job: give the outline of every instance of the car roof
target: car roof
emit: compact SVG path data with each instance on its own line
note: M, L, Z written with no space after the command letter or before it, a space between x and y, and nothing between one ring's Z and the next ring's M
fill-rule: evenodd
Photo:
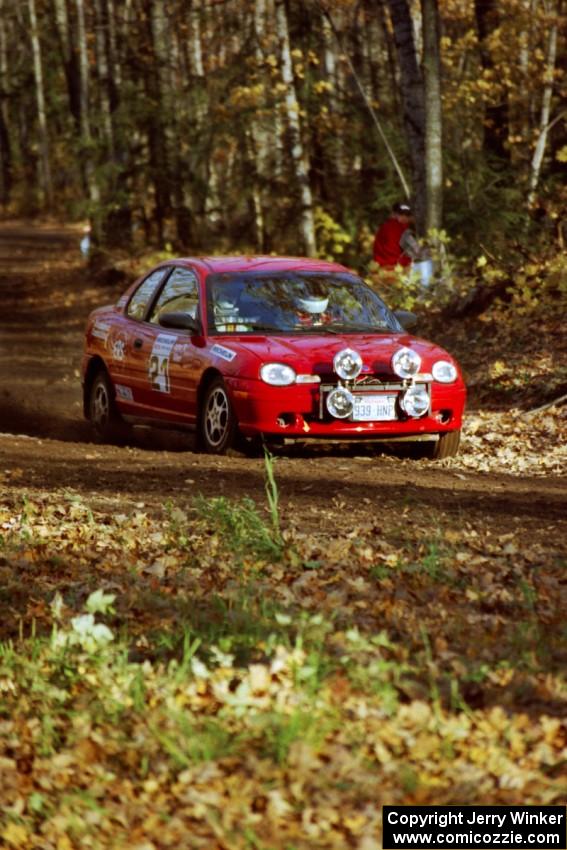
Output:
M184 263L198 265L205 271L209 273L216 273L258 271L278 272L283 271L338 272L351 272L345 266L335 263L322 260L300 257L278 256L214 256L194 257L186 257L168 261L167 265Z

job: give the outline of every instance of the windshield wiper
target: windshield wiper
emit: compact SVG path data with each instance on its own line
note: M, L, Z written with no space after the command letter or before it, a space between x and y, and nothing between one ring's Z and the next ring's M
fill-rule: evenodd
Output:
M351 331L369 332L374 333L382 333L390 331L392 330L390 328L382 327L366 323L335 322L325 327L336 329L332 331L338 333L342 330Z
M242 321L251 327L255 330L261 330L277 332L284 334L306 333L310 334L326 332L336 334L340 331L323 324L319 325L297 326L279 327L272 325L251 323Z
M246 325L254 330L265 331L280 332L284 329L275 325L264 323L247 322L244 318L241 323Z

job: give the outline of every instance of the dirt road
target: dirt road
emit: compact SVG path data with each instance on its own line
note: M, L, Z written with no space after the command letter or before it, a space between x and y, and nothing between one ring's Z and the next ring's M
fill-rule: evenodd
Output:
M217 458L193 453L186 437L140 432L128 447L94 445L82 416L79 372L84 324L89 310L114 299L118 291L89 284L79 252L79 230L4 221L0 229L0 485L16 495L21 490L74 492L95 504L108 503L121 510L143 503L158 510L167 502L187 504L196 493L239 497L246 494L264 502L264 462L240 457ZM563 551L564 529L567 516L564 481L555 475L531 477L507 474L506 469L477 473L449 460L439 464L404 460L361 446L287 453L277 459L276 469L284 518L294 518L310 529L330 523L346 531L355 524L411 524L414 517L430 517L432 530L443 520L444 527L481 527L489 533L539 539L551 551Z

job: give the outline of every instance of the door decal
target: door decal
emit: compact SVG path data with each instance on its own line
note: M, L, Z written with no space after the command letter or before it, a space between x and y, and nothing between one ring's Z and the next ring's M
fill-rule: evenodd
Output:
M169 368L169 361L172 350L177 340L176 336L165 334L160 334L156 339L153 346L149 360L148 370L149 378L152 389L165 393L170 393Z

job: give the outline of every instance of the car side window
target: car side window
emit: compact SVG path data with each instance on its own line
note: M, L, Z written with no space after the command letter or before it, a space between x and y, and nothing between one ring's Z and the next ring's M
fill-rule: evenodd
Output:
M133 295L127 307L127 315L131 318L138 320L143 320L148 305L167 269L163 268L151 273L140 285Z
M150 323L158 323L161 314L169 312L181 312L189 314L192 318L196 319L198 314L198 285L196 275L192 270L184 268L175 268L164 287L157 300L149 317Z

